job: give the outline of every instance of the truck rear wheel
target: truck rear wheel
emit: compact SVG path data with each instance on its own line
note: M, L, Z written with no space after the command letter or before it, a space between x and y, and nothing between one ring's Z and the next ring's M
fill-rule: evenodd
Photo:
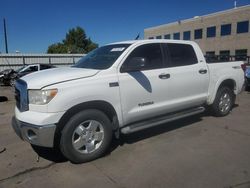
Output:
M215 99L212 105L211 106L212 111L215 116L220 117L228 115L232 108L234 103L234 96L233 92L230 88L223 86L225 87L220 87L217 92Z
M81 163L93 160L101 156L105 153L109 146L111 142L112 138L112 128L111 123L108 117L102 112L98 110L85 110L76 114L72 117L70 119L65 126L62 131L60 143L60 148L64 156L72 162L75 163Z

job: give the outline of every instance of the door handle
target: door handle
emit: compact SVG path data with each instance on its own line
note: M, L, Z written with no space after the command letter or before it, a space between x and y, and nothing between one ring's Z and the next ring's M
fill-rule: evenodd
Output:
M207 72L207 70L205 69L200 69L199 72L201 74L206 74Z
M161 79L169 79L170 78L170 74L163 74L165 73L159 75L160 80Z

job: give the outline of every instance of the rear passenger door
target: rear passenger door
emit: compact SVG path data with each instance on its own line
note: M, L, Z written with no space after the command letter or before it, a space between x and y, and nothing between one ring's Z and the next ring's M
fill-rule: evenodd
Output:
M171 82L170 88L167 89L168 96L170 101L168 108L170 108L174 111L192 107L200 105L206 101L208 89L209 79L207 67L205 62L198 58L196 54L192 45L188 44L170 43L166 43L168 44L163 44L165 53L169 58L169 66L168 70L170 74L170 78Z

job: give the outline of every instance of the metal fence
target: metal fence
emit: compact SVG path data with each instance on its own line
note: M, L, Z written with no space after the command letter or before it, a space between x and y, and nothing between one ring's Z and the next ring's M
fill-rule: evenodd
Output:
M79 59L85 55L86 54L0 54L0 71L11 68L15 70L25 65L32 64L42 63L47 64L51 64L59 67L64 66L69 66L76 63ZM243 61L247 64L250 65L250 56L238 56L218 55L205 55L206 59L208 63L224 62L231 61Z
M240 55L236 56L226 55L205 55L205 56L207 63L225 62L232 61L243 61L248 65L250 65L250 56Z
M15 70L25 65L32 64L36 64L40 63L47 64L51 64L59 67L64 66L69 66L77 62L80 58L84 56L84 54L0 54L0 71L11 68Z

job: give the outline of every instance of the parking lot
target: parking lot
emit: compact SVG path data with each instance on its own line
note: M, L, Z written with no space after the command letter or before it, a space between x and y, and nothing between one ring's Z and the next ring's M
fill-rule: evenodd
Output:
M112 147L107 155L97 160L88 163L77 165L65 160L59 155L48 150L39 151L41 156L39 159L37 154L28 143L21 141L15 134L11 127L11 118L13 115L15 102L13 97L13 93L9 87L0 87L0 96L6 96L10 100L0 103L0 188L11 187L47 187L110 187L186 187L214 187L241 188L250 187L250 92L244 92L237 98L235 107L230 115L222 118L215 118L206 113L166 124L127 136L123 136L120 140L114 140Z

